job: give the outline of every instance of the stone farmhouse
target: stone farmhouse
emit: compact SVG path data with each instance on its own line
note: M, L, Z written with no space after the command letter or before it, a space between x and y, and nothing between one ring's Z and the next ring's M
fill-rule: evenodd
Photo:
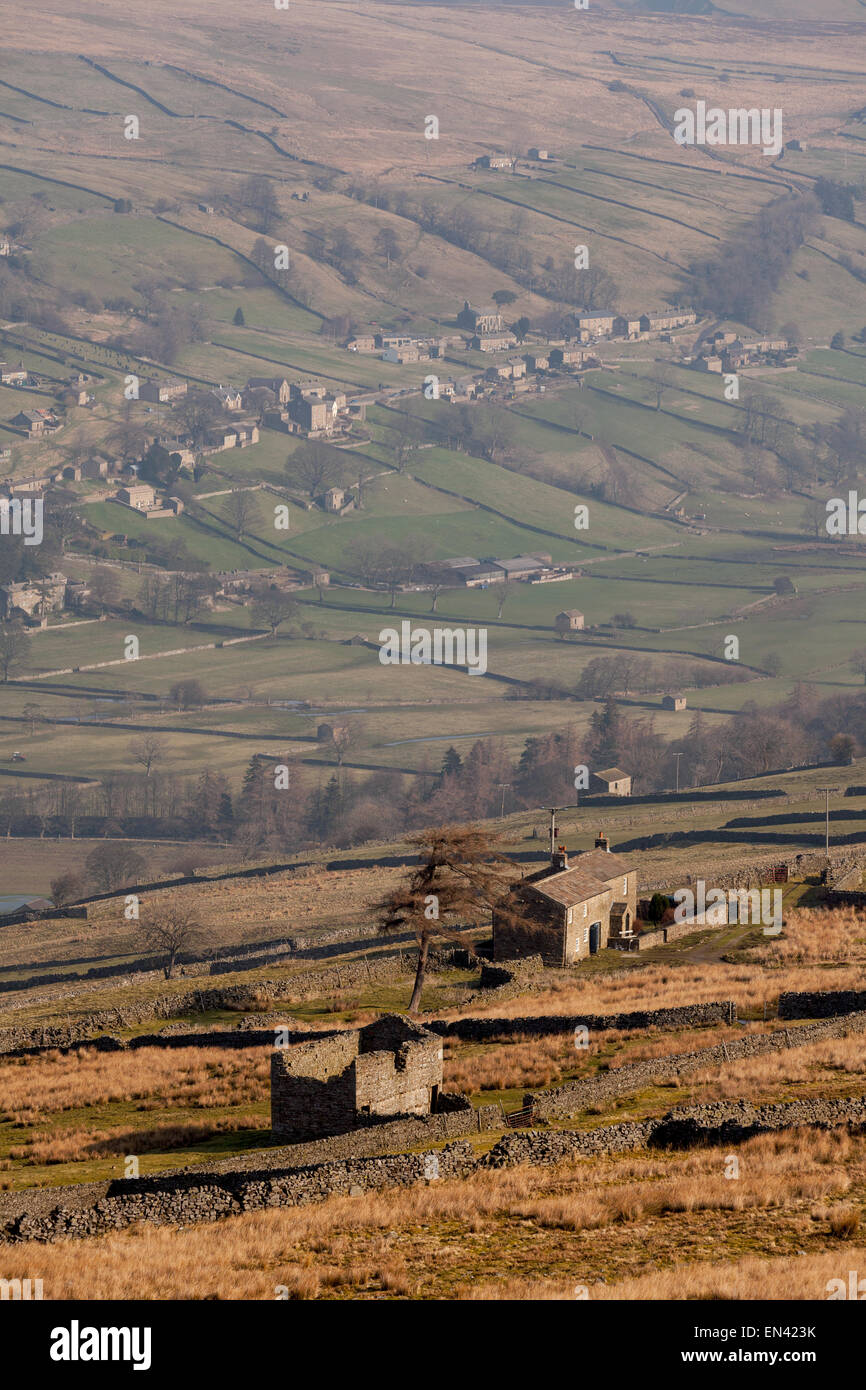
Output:
M435 1114L442 1084L443 1047L441 1038L397 1015L388 1015L366 1026L274 1050L271 1062L271 1113L273 1134L300 1140L344 1133L384 1118Z
M637 877L626 861L603 847L569 858L565 848L556 848L547 866L515 883L493 910L494 961L539 954L546 965L558 968L577 963L607 946L611 940L633 937L637 903ZM597 844L608 845L600 835Z

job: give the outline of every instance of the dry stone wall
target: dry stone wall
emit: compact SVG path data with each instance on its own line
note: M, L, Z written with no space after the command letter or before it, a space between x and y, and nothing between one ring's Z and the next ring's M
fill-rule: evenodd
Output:
M617 1069L599 1073L589 1078L566 1083L562 1087L524 1094L524 1106L530 1108L534 1119L572 1115L616 1096L636 1091L696 1070L744 1058L753 1057L866 1030L866 1011L842 1017L766 1034L751 1034L707 1048L627 1064Z
M757 1107L741 1102L681 1108L642 1122L627 1122L585 1131L524 1131L505 1134L488 1154L478 1155L467 1141L457 1141L437 1151L349 1158L292 1168L257 1167L243 1170L174 1172L146 1178L0 1194L0 1242L43 1241L98 1235L144 1221L162 1225L185 1225L267 1208L300 1206L338 1194L361 1197L366 1192L403 1188L432 1180L464 1177L479 1170L527 1164L551 1164L650 1147L690 1147L697 1144L737 1143L756 1134L810 1126L825 1129L846 1126L854 1132L866 1131L866 1096L833 1100L818 1099ZM397 1123L416 1127L424 1122L416 1120Z
M866 991L827 991L805 992L784 992L780 995L778 1005L778 1015L780 1019L809 1018L821 1018L858 1013L866 1009Z
M443 1036L474 1040L520 1035L533 1036L553 1036L572 1033L581 1025L592 1032L613 1029L625 1031L655 1027L677 1028L736 1022L737 1013L734 1001L715 1001L672 1008L605 1015L546 1015L496 1018L463 1017L448 1021L435 1020L425 1023L425 1027Z

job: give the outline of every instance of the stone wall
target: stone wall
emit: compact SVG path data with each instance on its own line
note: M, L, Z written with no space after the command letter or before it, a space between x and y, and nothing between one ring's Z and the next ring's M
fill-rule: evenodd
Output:
M529 1036L553 1036L573 1033L578 1026L585 1026L590 1032L614 1029L623 1031L656 1027L677 1028L736 1022L736 1004L732 1001L715 1001L673 1008L604 1015L547 1015L495 1018L462 1017L451 1021L433 1020L425 1023L425 1027L443 1036L474 1040L522 1035Z
M780 995L778 1005L778 1015L780 1019L807 1018L822 1018L857 1013L866 1010L866 991L821 991L819 992L784 992Z
M531 1109L533 1119L572 1115L617 1096L646 1088L660 1082L676 1079L679 1075L744 1058L753 1057L866 1030L866 1011L843 1017L770 1033L750 1034L707 1048L625 1064L620 1068L599 1073L586 1079L569 1082L559 1088L524 1094L524 1106Z
M824 1129L845 1126L858 1133L866 1129L866 1096L833 1100L816 1099L756 1107L742 1101L681 1108L642 1122L626 1122L584 1131L547 1130L507 1133L487 1154L478 1155L468 1142L456 1142L429 1153L355 1157L292 1168L259 1166L227 1171L192 1171L167 1173L151 1177L0 1194L0 1242L45 1241L102 1234L145 1221L161 1225L185 1225L267 1208L305 1205L334 1195L363 1196L364 1192L392 1190L434 1180L464 1177L481 1170L527 1164L552 1164L649 1147L690 1147L697 1144L736 1143L757 1134L810 1126ZM380 1127L396 1131L399 1125L414 1143L423 1121L413 1120ZM436 1133L431 1120L425 1136ZM376 1136L376 1129L359 1134Z
M358 1031L347 1031L274 1051L271 1060L271 1125L273 1133L308 1138L338 1134L355 1127L355 1082L353 1066L358 1050Z

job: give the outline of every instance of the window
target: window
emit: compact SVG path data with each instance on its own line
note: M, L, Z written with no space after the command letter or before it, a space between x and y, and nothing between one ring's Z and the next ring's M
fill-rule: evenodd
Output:
M628 890L627 877L623 881L623 893L626 894Z
M584 944L588 943L589 939L589 928L587 927L584 934Z

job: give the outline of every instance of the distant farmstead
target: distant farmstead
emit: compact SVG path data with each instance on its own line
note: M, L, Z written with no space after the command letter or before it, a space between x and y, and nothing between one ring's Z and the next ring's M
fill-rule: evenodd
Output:
M564 610L557 614L554 625L557 631L561 633L583 630L585 622L584 614L577 610Z
M631 795L632 777L616 767L606 769L591 773L590 782L590 791L607 795L627 797Z

